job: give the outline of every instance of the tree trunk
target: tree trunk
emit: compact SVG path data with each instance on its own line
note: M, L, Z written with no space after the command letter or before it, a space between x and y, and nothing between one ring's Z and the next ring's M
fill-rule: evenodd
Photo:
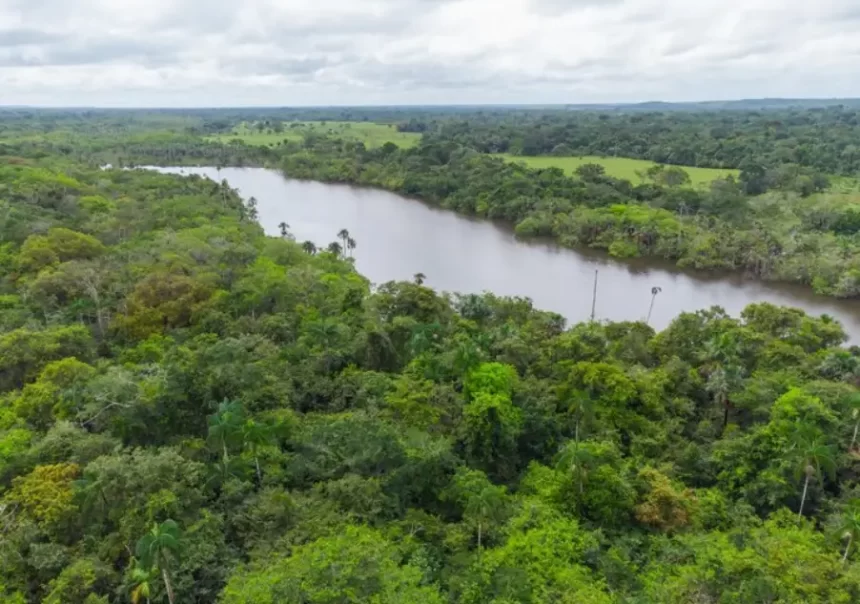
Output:
M229 462L229 456L226 444L226 441L222 439L223 460L225 465L226 466Z
M853 450L855 444L857 439L858 433L858 428L860 428L860 420L858 420L855 424L855 425L852 438L851 443L849 447L849 450Z
M254 459L255 461L256 470L258 481L259 484L262 485L262 478L260 466L258 457L255 455Z
M650 323L650 320L655 302L656 296L657 295L652 295L652 297L649 308L648 314L646 320L646 325Z
M802 520L802 514L808 490L808 487L811 475L810 473L807 473L802 494L798 516L798 521Z
M842 559L842 564L846 563L849 552L852 545L853 536L854 535L849 533L848 543L846 545Z
M162 572L163 579L167 593L169 602L171 604L175 604L175 598L171 581L169 575L168 571L165 567Z
M482 540L481 522L478 522L477 527L477 543L479 551L480 553Z

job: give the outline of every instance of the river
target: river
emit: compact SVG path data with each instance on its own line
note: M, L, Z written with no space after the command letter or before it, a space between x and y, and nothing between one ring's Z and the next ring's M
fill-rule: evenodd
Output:
M536 308L558 312L574 323L590 318L595 270L599 271L596 318L612 320L642 320L648 315L652 286L663 289L656 298L650 324L660 330L680 313L719 305L735 316L749 303L766 302L800 308L812 315L828 314L841 322L853 343L860 343L860 302L820 297L801 287L748 280L738 275L716 276L682 271L667 265L616 260L597 253L584 253L541 242L527 242L516 239L510 228L487 221L472 219L385 191L289 179L272 170L253 168L183 168L159 168L162 172L204 175L218 181L225 179L246 198L255 197L258 202L259 221L268 235L279 235L279 224L285 221L298 241L311 240L320 248L337 239L336 234L345 227L358 244L354 252L357 269L374 283L412 279L416 272L426 274L426 284L438 290L465 293L493 292L498 295L531 297Z

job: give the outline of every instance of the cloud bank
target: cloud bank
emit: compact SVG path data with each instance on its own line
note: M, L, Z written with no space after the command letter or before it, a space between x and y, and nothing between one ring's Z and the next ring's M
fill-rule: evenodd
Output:
M568 103L722 99L764 97L860 97L860 5L854 0L627 0L243 0L0 0L0 104L131 106L204 106L486 103Z

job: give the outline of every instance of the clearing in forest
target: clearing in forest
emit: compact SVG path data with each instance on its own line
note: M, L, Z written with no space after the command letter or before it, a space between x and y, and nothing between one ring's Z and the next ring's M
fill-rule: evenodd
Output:
M604 167L606 174L615 178L624 179L636 184L641 182L646 171L657 164L651 161L627 158L591 156L516 156L508 154L500 154L504 159L514 162L522 162L532 168L540 169L542 168L557 167L572 175L579 166L586 164L598 164ZM730 175L738 176L740 171L731 169L718 169L681 166L688 174L694 187L705 186L717 178L724 177Z
M369 148L381 147L387 142L391 142L402 148L414 147L420 139L421 134L398 131L395 125L369 122L341 122L335 121L313 122L282 122L280 126L255 123L244 123L236 127L232 133L210 136L209 140L219 140L225 142L240 140L250 145L275 146L284 141L301 141L308 133L363 142Z

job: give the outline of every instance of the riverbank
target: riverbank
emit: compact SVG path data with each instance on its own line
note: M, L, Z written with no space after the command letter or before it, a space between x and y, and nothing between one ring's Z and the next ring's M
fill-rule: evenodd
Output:
M853 342L860 341L860 313L855 302L818 296L799 286L764 283L733 274L681 270L666 262L650 263L643 259L617 259L597 251L564 249L548 240L518 240L509 227L485 220L480 220L378 189L289 179L277 171L251 168L199 168L177 167L163 171L204 175L216 181L225 180L244 197L257 199L258 220L268 235L279 235L282 221L298 241L311 240L319 249L336 240L338 232L345 227L358 244L354 254L357 270L377 284L393 280L412 280L416 273L424 273L427 284L438 290L468 294L489 291L496 295L530 297L537 308L557 312L573 323L590 319L595 270L599 272L596 312L598 320L637 321L647 317L653 287L660 287L650 324L659 330L665 327L681 312L702 310L717 305L736 317L749 303L764 302L800 308L812 315L828 314L841 322Z
M369 151L352 145L326 141L302 149L284 150L280 166L292 178L378 187L474 217L502 220L514 224L518 234L525 237L548 237L565 247L603 249L616 258L655 258L672 262L679 267L711 271L731 271L763 281L799 284L818 294L847 299L860 297L860 247L851 235L803 226L802 218L816 211L808 202L795 203L783 193L753 201L743 197L729 180L705 192L682 188L633 186L628 182L603 176L588 180L567 177L561 170L535 170L461 148L431 145L408 151L394 149ZM650 192L648 202L637 200L646 189Z

